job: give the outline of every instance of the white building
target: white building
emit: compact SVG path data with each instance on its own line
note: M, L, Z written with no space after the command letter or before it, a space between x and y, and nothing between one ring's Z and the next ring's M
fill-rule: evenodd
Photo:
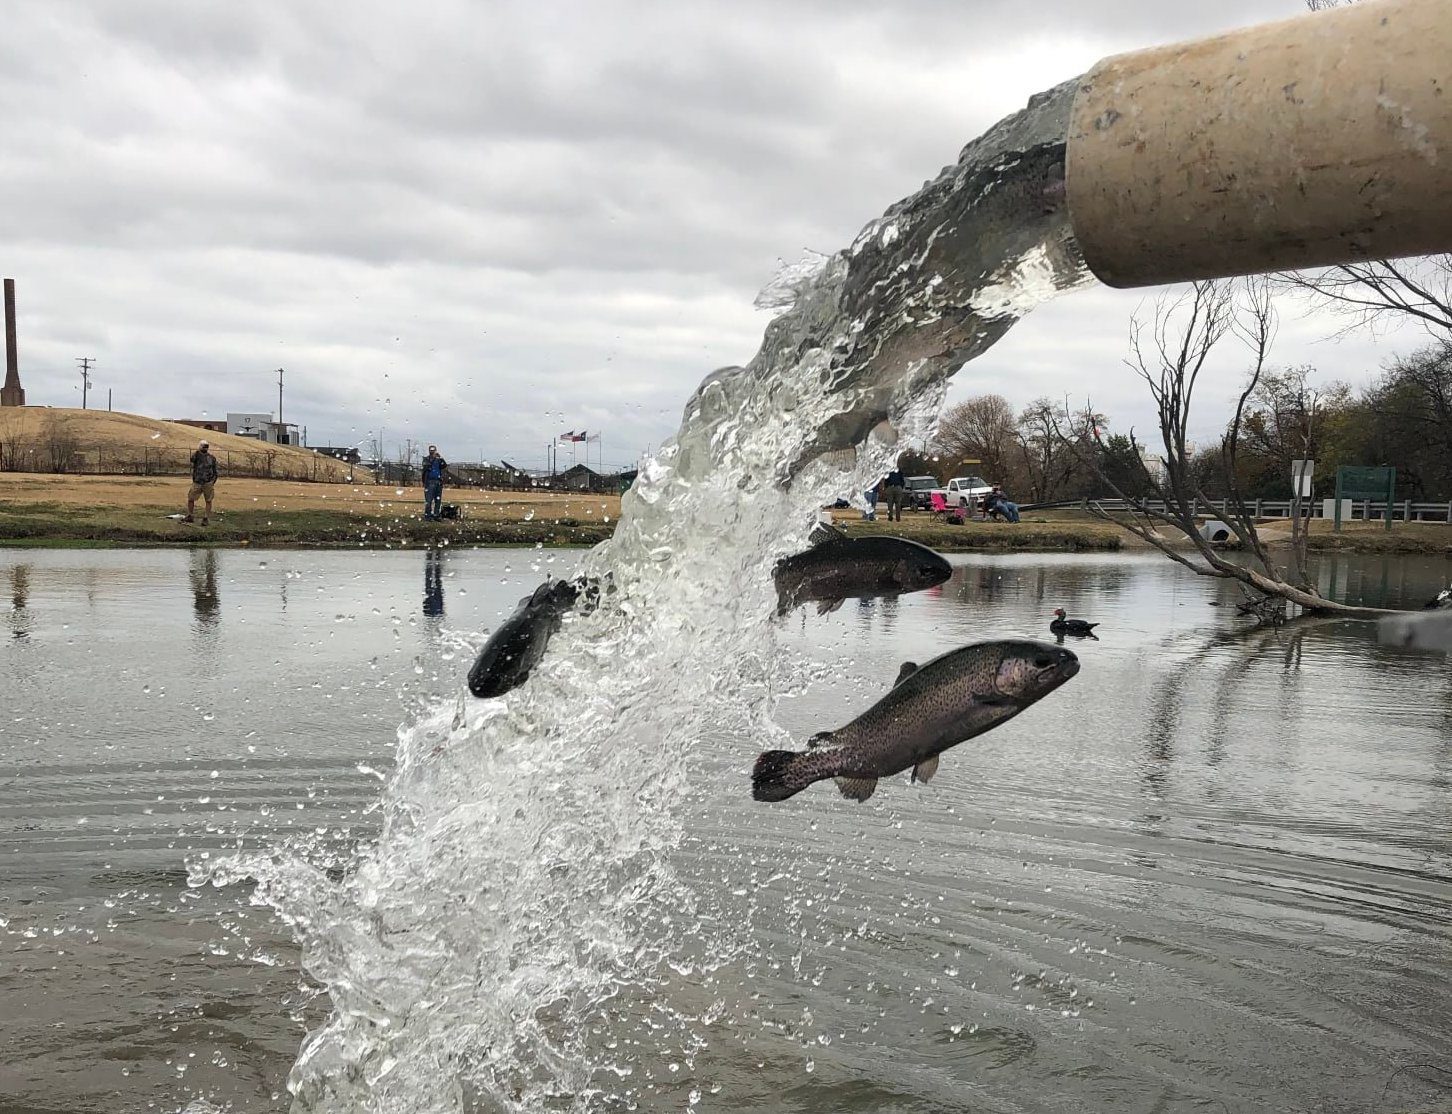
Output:
M271 413L228 412L226 416L227 433L240 436L253 438L267 443L299 445L303 442L298 435L298 428L295 424L275 422Z
M251 437L261 440L270 441L274 438L272 432L273 418L271 413L228 412L226 416L227 432L233 435Z
M1168 476L1165 459L1162 455L1149 452L1145 446L1141 446L1139 450L1140 459L1147 473L1154 482L1162 484L1167 482Z

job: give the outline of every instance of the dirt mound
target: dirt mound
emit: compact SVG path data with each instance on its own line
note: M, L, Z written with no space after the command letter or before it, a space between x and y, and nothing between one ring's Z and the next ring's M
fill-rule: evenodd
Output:
M68 408L27 406L0 411L0 470L35 472L70 472L143 475L179 474L189 470L188 460L200 440L207 439L224 475L343 482L356 472L361 480L367 473L303 447L277 445L134 414Z

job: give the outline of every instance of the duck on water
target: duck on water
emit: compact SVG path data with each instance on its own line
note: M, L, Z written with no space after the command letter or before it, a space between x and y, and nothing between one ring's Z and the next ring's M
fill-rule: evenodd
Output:
M1092 632L1100 623L1092 623L1079 619L1067 619L1065 609L1057 608L1054 612L1055 617L1050 624L1050 632L1059 635L1070 635L1094 637Z

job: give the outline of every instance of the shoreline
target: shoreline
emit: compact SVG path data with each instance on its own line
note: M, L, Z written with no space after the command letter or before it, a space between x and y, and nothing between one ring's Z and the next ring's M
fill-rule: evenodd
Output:
M217 512L209 525L180 523L159 513L131 516L139 521L116 523L78 520L49 509L40 514L16 514L0 502L0 548L276 548L357 549L422 548L439 545L470 547L590 547L612 535L615 522L540 517L490 521L452 520L429 522L418 516L371 517L343 512L286 511Z
M970 521L951 527L921 512L908 512L901 523L888 523L880 513L876 521L863 520L858 511L839 511L833 524L851 537L872 534L889 535L919 542L944 553L987 552L1155 552L1155 548L1124 529L1077 509L1058 509L1050 512L1026 514L1020 523ZM1379 522L1344 522L1341 534L1332 533L1332 523L1314 519L1307 550L1313 553L1335 552L1452 558L1452 524L1436 522L1395 522L1390 532ZM1256 523L1262 542L1270 552L1280 554L1289 547L1288 528L1284 521L1271 519ZM1194 554L1195 546L1177 531L1168 543L1178 552ZM1233 552L1247 548L1237 545L1225 547Z
M328 483L225 477L219 482L210 526L199 523L204 507L198 502L194 525L168 517L184 512L189 482L177 478L49 475L0 473L0 546L20 548L214 547L325 548L391 548L435 545L580 547L593 545L610 536L621 511L618 494L554 491L503 491L448 487L443 501L461 508L460 519L424 521L422 490L365 483Z
M188 524L166 517L184 510L188 482L174 478L0 473L0 548L233 548L390 549L434 546L588 548L610 537L620 516L619 494L535 490L519 491L447 487L444 502L459 505L463 518L433 522L422 520L422 490L373 484L319 483L222 477L211 525ZM908 511L900 523L888 523L881 508L877 520L864 520L859 509L839 510L831 518L848 536L887 535L915 541L944 553L1148 552L1154 548L1121 528L1075 507L1026 513L1021 523L969 521L953 527L923 511ZM1452 524L1432 522L1395 523L1388 533L1379 522L1345 522L1339 535L1320 519L1313 520L1309 548L1314 552L1415 555L1452 560ZM1280 519L1259 523L1262 540L1274 552L1286 548L1288 524ZM1193 550L1182 536L1174 549Z

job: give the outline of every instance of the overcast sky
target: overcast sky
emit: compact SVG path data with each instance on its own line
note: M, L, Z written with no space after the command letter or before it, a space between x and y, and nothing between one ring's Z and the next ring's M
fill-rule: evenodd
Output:
M1196 6L1149 0L695 3L380 3L7 0L0 46L0 274L17 279L22 378L32 404L80 405L77 357L95 358L91 402L164 418L275 409L277 367L286 368L285 418L307 426L312 444L362 442L381 426L388 446L404 437L437 441L446 456L542 465L546 443L566 429L602 431L606 467L626 463L673 432L686 397L709 370L750 358L769 318L751 304L783 259L845 247L862 225L955 159L963 144L1039 90L1084 71L1107 54L1300 13L1304 0L1227 0ZM1147 421L1144 392L1122 367L1129 316L1147 295L1094 288L1043 306L957 378L949 401L993 390L1021 406L1037 395L1092 394L1116 430ZM1275 359L1359 383L1424 338L1413 333L1325 341L1343 322L1286 311ZM1238 373L1230 367L1206 392L1205 428L1220 421Z

